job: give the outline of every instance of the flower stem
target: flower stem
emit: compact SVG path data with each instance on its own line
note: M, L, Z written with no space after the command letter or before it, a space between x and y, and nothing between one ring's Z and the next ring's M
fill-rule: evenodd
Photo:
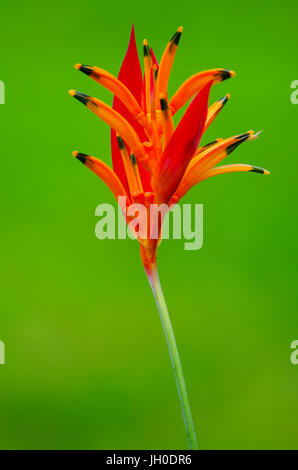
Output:
M189 449L198 449L194 426L190 406L185 382L182 368L176 342L174 332L161 286L156 266L150 269L146 269L147 274L159 312L169 351L180 400L187 437Z

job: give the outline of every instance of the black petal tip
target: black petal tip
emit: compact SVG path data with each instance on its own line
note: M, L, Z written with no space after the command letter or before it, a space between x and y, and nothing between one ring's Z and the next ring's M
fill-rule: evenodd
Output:
M89 76L92 74L92 70L93 71L91 66L85 65L81 65L79 69L80 71Z
M212 141L208 143L203 146L202 146L201 150L204 149L204 150L218 143L218 142L219 141L215 140L213 141Z
M122 150L126 147L125 146L123 139L119 136L117 136L117 140L118 144L120 150Z
M130 158L132 165L136 165L137 163L136 158L134 154L132 154L131 153Z
M248 171L253 172L264 174L265 172L266 171L262 168L258 167L251 167L253 168Z
M167 102L165 98L160 98L160 103L161 109L162 111L166 111L168 110L168 106Z
M229 99L229 95L225 95L225 96L219 99L218 102L221 103L222 107L223 106L227 103Z
M174 44L178 46L182 33L183 32L178 31L180 32L176 32L171 39L172 44Z
M177 47L178 46L182 33L183 29L182 26L180 26L170 40L172 46L174 43Z
M88 157L87 155L82 153L78 153L76 156L76 160L77 159L83 163L85 166L86 161Z
M223 81L230 78L234 75L234 74L235 73L230 70L224 69L220 71L221 81Z
M236 137L237 141L241 141L241 142L247 139L250 135L249 133L245 133L241 134L237 136Z
M85 105L88 103L90 97L87 95L81 93L75 92L75 94L73 95L75 99L76 99Z
M226 148L226 152L228 156L231 152L232 152L242 143L249 137L249 134L247 132L246 134L242 134L238 136L237 137L237 141L233 143Z
M147 57L151 55L150 52L150 50L148 44L144 44L143 47L143 51L144 57Z

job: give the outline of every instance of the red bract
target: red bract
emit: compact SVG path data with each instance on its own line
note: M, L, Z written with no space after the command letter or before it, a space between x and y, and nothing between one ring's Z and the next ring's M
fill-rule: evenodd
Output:
M208 110L208 103L209 93L211 86L211 81L209 81L196 96L190 104L166 146L158 163L154 175L152 183L155 191L157 202L161 202L168 201L173 194L181 180L189 163L197 149L203 132Z
M134 27L133 26L131 33L128 49L121 67L118 78L130 91L134 96L137 102L141 105L142 83L142 72L137 50L135 39ZM111 144L113 168L115 172L119 177L124 186L128 191L128 185L127 178L123 162L117 140L116 132L112 128L111 133ZM146 141L146 135L143 129L143 127L138 124L123 102L115 95L113 103L113 108L121 114L135 129L142 141ZM141 166L139 168L145 192L151 190L151 178L149 173Z

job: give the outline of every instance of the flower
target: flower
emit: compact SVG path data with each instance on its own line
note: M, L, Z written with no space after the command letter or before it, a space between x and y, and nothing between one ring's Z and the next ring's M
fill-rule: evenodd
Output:
M180 26L170 40L163 54L159 65L146 39L143 43L144 61L144 76L142 73L135 40L134 28L132 28L128 49L119 74L118 78L98 67L77 64L75 67L109 90L114 94L113 108L96 98L71 90L69 94L82 103L111 127L111 142L113 169L102 161L90 155L74 152L74 156L101 178L112 191L117 200L121 196L127 203L122 209L127 223L131 221L129 210L135 203L144 205L147 222L147 233L136 232L140 245L141 257L157 304L168 345L177 385L185 424L189 446L192 450L197 448L196 437L185 383L174 334L157 273L156 260L157 248L161 238L162 216L155 222L158 236L154 238L150 236L152 230L149 212L152 204L173 206L197 183L216 175L232 172L253 172L269 174L267 170L247 164L232 164L221 166L216 166L243 142L256 139L259 133L250 131L225 139L217 139L200 148L201 137L230 98L229 94L218 100L208 108L209 93L211 86L236 75L233 71L220 68L213 69L197 73L184 82L169 100L167 92L169 78L182 31ZM173 119L175 113L191 100L182 118L175 128Z
M201 137L230 98L229 94L218 100L208 108L209 91L212 85L234 76L235 72L220 68L213 69L197 73L184 82L169 101L167 97L168 81L182 31L180 26L170 40L163 54L159 65L146 39L143 43L144 59L144 74L143 78L135 40L134 28L132 28L128 49L119 74L118 78L98 67L77 64L75 67L115 94L112 108L96 98L71 90L69 93L107 123L111 128L111 142L113 170L103 162L91 156L74 151L74 156L100 177L109 187L116 198L123 196L128 202L127 207L134 203L143 203L147 208L152 203L173 205L179 201L191 187L204 180L213 176L230 172L244 172L248 171L269 174L266 170L251 165L235 164L215 166L220 162L243 142L255 139L258 135L251 131L225 139L219 139L199 148ZM140 242L142 259L146 269L156 262L156 252L159 241L143 234L137 238ZM174 114L188 102L193 98L176 128L173 119ZM131 220L125 213L126 221Z

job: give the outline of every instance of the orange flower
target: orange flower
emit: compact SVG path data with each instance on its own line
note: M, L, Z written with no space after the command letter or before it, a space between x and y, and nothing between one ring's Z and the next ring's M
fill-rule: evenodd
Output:
M111 139L113 170L100 160L74 151L74 156L100 177L109 187L116 198L124 195L127 199L127 208L130 204L142 202L146 207L153 203L166 203L170 205L178 202L192 186L212 176L225 173L250 171L268 174L266 170L250 165L239 164L215 166L243 142L257 138L257 134L251 131L224 140L218 139L203 147L199 147L201 137L229 99L229 94L214 103L208 108L209 93L211 86L235 75L233 71L219 68L197 73L184 82L168 102L167 95L168 81L182 31L181 26L169 42L163 54L159 65L146 40L143 41L144 59L144 74L143 78L137 51L133 27L127 52L119 74L118 79L101 68L79 64L75 67L115 94L112 108L96 98L71 90L70 94L92 111L111 127ZM148 238L139 238L142 259L147 271L156 261L156 252L159 240L150 240L150 227L148 223ZM176 128L173 121L173 115L191 99L193 98ZM161 234L161 226L157 229Z
M127 210L123 213L128 223L131 219L127 212L133 203L142 203L146 208L147 232L138 237L142 260L157 303L169 349L178 389L190 448L197 448L196 438L181 365L172 327L159 281L156 265L156 251L161 238L162 217L158 218L157 226L153 230L159 237L151 238L152 229L149 211L151 203L172 205L177 203L192 186L210 177L230 172L244 172L248 171L269 174L266 170L251 165L239 164L216 166L243 142L256 139L258 135L251 131L225 139L218 139L200 148L201 137L229 99L229 94L218 100L208 108L209 93L211 86L236 75L233 71L217 68L197 73L184 82L168 101L167 91L169 78L182 31L181 26L169 42L163 54L159 65L146 39L143 43L144 59L144 76L142 73L135 41L134 29L132 29L128 48L118 79L101 68L79 64L75 67L84 73L113 93L114 97L113 107L108 106L100 100L72 90L70 94L82 103L111 127L111 142L113 169L100 160L85 154L74 152L74 156L101 178L109 187L117 200L120 195L127 201ZM172 116L190 100L192 100L176 128Z

